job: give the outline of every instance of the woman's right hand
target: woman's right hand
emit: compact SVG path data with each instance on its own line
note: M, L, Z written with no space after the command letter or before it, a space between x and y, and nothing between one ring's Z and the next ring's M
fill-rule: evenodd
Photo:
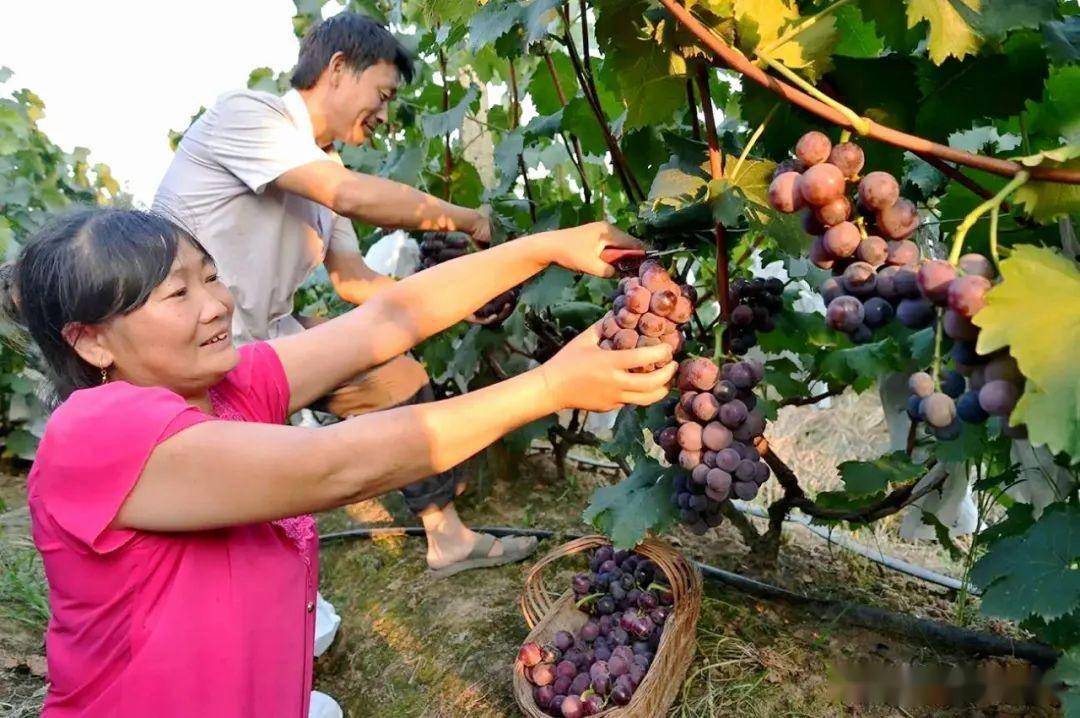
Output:
M599 347L602 323L598 322L570 342L553 357L539 368L556 404L562 408L602 412L614 410L625 404L650 405L666 397L678 366L672 359L672 348L664 343L653 346L624 350L604 350ZM630 369L659 364L663 367L650 372L632 373Z

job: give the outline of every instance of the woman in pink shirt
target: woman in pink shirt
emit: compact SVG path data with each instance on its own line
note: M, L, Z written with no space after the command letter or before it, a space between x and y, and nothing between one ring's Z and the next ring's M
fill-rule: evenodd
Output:
M546 364L516 377L461 397L366 415L320 430L283 425L287 416L364 370L388 360L464 318L491 298L555 263L573 271L611 277L613 269L599 258L604 246L636 247L635 239L604 223L526 237L428 270L388 288L361 307L308 332L235 350L229 337L233 300L216 275L213 261L192 237L160 217L138 211L86 210L56 220L27 245L5 276L12 307L45 358L62 403L50 420L28 480L34 539L44 559L52 612L47 638L49 687L45 717L305 718L309 701L317 571L316 531L310 513L373 497L456 465L518 426L567 407L604 412L624 403L647 404L662 399L675 368L667 345L617 352L600 351L597 326L582 334ZM665 367L646 374L628 370L654 363Z

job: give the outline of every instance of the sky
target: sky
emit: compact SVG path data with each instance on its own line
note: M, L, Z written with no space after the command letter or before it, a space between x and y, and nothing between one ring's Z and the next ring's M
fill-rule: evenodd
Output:
M250 69L266 65L277 71L292 69L299 46L290 22L296 8L291 0L185 0L179 3L154 0L25 0L6 4L0 30L0 63L15 73L0 89L0 96L26 86L44 99L46 116L40 125L53 141L67 150L79 146L91 149L91 160L107 164L136 202L148 206L171 157L167 136L170 129L185 129L193 112L227 90L245 86Z

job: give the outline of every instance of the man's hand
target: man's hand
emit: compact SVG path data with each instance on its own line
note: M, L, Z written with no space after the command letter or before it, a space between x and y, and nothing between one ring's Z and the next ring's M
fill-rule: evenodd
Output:
M485 205L475 210L471 225L463 229L477 246L482 249L490 246L492 239L492 229L491 210L489 206Z

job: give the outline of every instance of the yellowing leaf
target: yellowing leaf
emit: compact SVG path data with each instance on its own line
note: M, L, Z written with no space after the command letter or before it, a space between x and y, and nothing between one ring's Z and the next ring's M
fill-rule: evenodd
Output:
M1015 203L1023 206L1025 212L1040 222L1048 222L1080 211L1080 186L1060 183L1032 181L1024 185L1015 192L1014 199ZM1026 166L1059 167L1073 169L1080 169L1080 144L1073 144L1027 157L1016 158Z
M1032 444L1045 444L1054 452L1066 452L1075 459L1080 457L1080 364L1076 360L1076 349L1080 344L1080 270L1074 262L1049 249L1030 245L1019 245L1001 264L1003 281L988 292L986 306L973 320L981 329L977 349L983 355L1007 346L1027 381L1025 392L1009 420L1013 424L1026 423Z
M790 68L803 70L812 80L819 77L830 68L829 62L832 51L839 39L834 17L830 15L821 18L811 26L777 47L769 47L792 28L804 20L794 3L790 3L786 0L733 0L740 48L748 54L768 49L768 55Z
M924 21L929 22L928 45L929 55L938 66L951 56L961 59L965 56L976 52L983 40L954 7L953 2L961 2L977 14L981 10L982 0L908 0L907 13L907 25L909 29Z
M768 202L767 198L769 186L777 165L772 160L757 159L748 157L738 169L737 173L731 179L731 183L742 190L748 200L762 206L767 206Z

